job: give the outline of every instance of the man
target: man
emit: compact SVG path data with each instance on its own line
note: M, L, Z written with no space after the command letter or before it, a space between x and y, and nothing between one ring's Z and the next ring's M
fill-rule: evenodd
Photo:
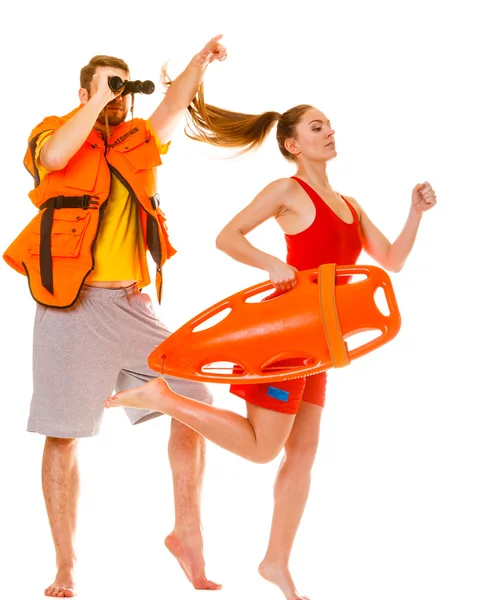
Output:
M156 316L148 295L139 291L151 282L145 254L148 248L156 264L156 290L161 301L162 265L175 251L170 244L156 189L156 170L168 149L173 131L199 89L207 64L227 57L220 35L210 40L168 88L164 98L148 120L127 118L134 96L110 89L110 78L118 76L124 82L131 78L126 62L110 56L95 56L81 71L80 106L64 117L48 117L32 131L24 163L34 177L35 185L29 196L40 211L3 254L8 264L28 278L30 291L37 303L33 345L34 358L33 391L28 430L46 436L42 469L42 485L57 558L57 576L45 592L46 596L69 597L76 595L74 542L79 481L77 457L78 438L96 436L101 424L105 398L114 390L129 389L158 376L147 365L148 354L170 333ZM199 501L204 467L204 438L172 419L169 454L173 474L175 505L175 526L165 542L196 589L218 589L222 587L205 577ZM180 393L209 404L213 400L204 384L173 378L170 385ZM126 410L133 425L160 415L147 410Z

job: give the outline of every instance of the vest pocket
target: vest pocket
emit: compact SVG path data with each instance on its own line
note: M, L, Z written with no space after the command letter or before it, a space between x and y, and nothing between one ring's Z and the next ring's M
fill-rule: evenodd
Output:
M79 256L87 227L91 218L91 214L76 215L70 209L59 209L54 215L52 227L51 240L51 253L52 257L63 258L75 258ZM32 232L29 253L32 257L40 255L40 233ZM66 211L72 214L62 214Z
M86 151L82 149L71 158L65 170L65 178L64 183L66 187L80 190L89 191L93 190L99 173L101 157L103 153L102 148L98 147L93 148L89 147Z
M148 170L163 164L153 136L133 147L126 147L119 151L123 154L124 158L129 162L136 171Z

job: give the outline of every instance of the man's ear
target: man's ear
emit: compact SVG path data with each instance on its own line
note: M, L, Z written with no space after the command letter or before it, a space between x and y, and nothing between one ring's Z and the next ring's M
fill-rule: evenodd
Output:
M82 105L85 105L87 102L89 98L89 94L87 90L84 88L80 88L78 93L79 99Z

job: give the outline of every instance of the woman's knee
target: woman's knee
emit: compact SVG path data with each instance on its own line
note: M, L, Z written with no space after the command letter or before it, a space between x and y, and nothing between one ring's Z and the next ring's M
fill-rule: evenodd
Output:
M256 449L252 458L251 457L251 461L258 464L266 464L274 460L280 453L284 446L283 440L273 440L263 445L257 445Z
M294 464L298 468L310 468L313 466L318 450L318 440L306 441L300 441L296 443L291 443L290 439L285 446L285 455L286 461Z

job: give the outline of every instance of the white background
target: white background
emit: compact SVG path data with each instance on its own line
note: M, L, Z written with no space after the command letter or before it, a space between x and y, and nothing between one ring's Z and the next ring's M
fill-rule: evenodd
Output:
M206 76L206 101L241 112L283 111L299 103L311 103L325 112L335 126L339 157L328 167L332 184L339 192L354 196L385 235L394 240L406 219L413 185L428 179L438 193L438 206L424 216L415 247L403 271L392 278L404 324L395 341L330 376L312 492L293 553L292 568L299 589L312 599L435 600L483 599L481 568L483 556L482 479L481 305L482 159L481 32L474 2L407 2L342 0L327 2L246 1L157 3L138 2L45 2L12 3L2 18L2 110L0 247L4 249L36 212L27 197L32 182L22 163L30 130L48 114L65 114L77 105L78 71L95 54L119 55L128 62L133 78L158 80L160 65L167 59L175 76L212 35L223 33L229 60L211 65ZM196 596L162 543L173 522L172 491L166 448L170 421L165 417L132 429L122 411L108 411L100 437L81 442L82 489L79 530L80 584L84 599L145 597L188 599ZM236 263L214 248L215 235L268 181L293 174L293 167L280 156L272 133L259 152L237 160L222 160L223 153L187 140L181 123L159 174L159 191L177 254L166 266L162 317L173 329L223 297L266 278L266 274ZM54 555L40 487L42 437L25 433L31 390L31 334L35 307L24 278L1 262L2 418L0 422L0 598L39 598L54 575ZM279 461L258 467L209 444L203 509L207 574L225 585L217 598L281 598L280 592L257 576L257 566L264 554L271 515L271 488ZM283 237L274 223L266 223L249 238L264 249L284 257ZM222 385L212 385L217 404L243 413L245 406ZM161 98L160 86L151 97L136 96L136 116L147 117Z

